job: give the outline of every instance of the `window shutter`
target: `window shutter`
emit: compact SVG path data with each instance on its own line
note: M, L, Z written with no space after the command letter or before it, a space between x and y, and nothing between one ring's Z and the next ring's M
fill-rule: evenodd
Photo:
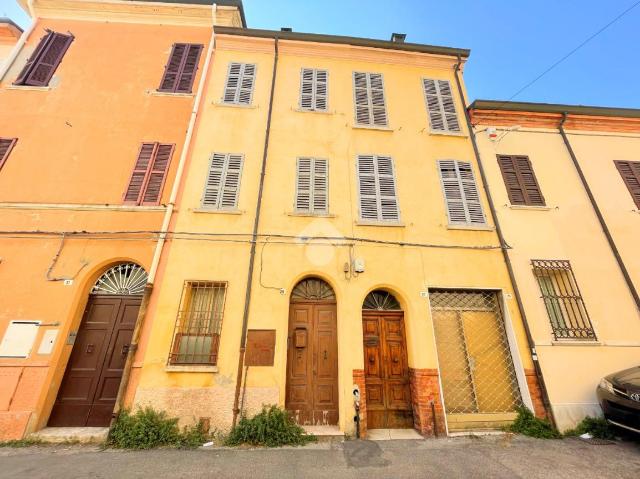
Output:
M392 158L384 156L362 155L357 158L358 183L360 200L360 219L366 221L374 221L395 222L399 221L399 212L394 168Z
M0 138L0 170L8 158L11 151L17 141L17 138Z
M223 97L223 103L229 103L249 105L251 104L255 78L256 64L230 63Z
M211 156L211 160L202 201L202 206L215 209L237 209L238 198L242 167L243 163L243 155L215 153Z
M137 160L124 196L124 203L141 205L158 204L164 184L169 165L173 151L175 145L154 143L143 143L140 148Z
M74 38L71 34L67 35L50 31L41 39L39 44L14 83L17 85L40 86L47 86L51 78L62 60L64 55Z
M301 71L300 108L301 110L316 111L326 111L328 106L327 96L328 86L328 71L322 70L303 68Z
M636 161L616 161L614 162L636 205L636 207L640 209L640 162Z
M191 93L197 67L202 48L202 45L196 44L190 44L178 43L173 46L167 65L166 63L164 74L160 86L158 90L163 92L180 93Z
M459 124L452 92L450 82L446 80L423 79L423 84L426 102L429 115L430 126L433 131L456 132L460 132L460 124Z
M328 210L328 161L325 159L313 158L298 158L297 163L296 185L295 208L296 212L321 213L326 213Z
M528 157L524 156L518 156L498 155L498 162L504 179L510 202L515 205L521 205L544 206L545 202L530 161Z
M356 124L378 126L387 126L387 119L386 104L384 94L383 76L381 74L373 73L354 72L353 76L354 82L355 110L356 120Z
M466 162L451 160L440 160L438 163L441 181L446 204L449 223L454 224L485 224L486 222L482 208L479 195L472 168L470 163Z

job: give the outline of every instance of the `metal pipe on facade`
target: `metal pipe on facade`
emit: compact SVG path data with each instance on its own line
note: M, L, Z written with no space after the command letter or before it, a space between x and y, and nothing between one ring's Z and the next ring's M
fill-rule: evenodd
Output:
M124 398L130 377L133 363L145 318L163 248L164 247L182 178L191 143L196 120L198 115L215 43L215 26L217 18L217 6L214 2L212 6L212 29L202 73L194 101L181 153L168 204L164 214L163 221L149 271L148 279L146 284L127 355L112 417L112 424L124 403Z
M0 68L0 83L4 78L4 77L12 65L25 44L28 38L33 31L37 23L37 18L35 14L35 10L33 4L33 0L28 0L27 3L32 22L30 24L20 37L8 57Z
M242 384L242 372L244 363L244 359L248 326L248 320L252 289L253 275L255 260L256 247L258 236L258 231L266 170L274 96L275 85L276 81L278 60L278 36L274 37L274 60L265 136L257 202L256 205L247 277L247 281L243 314L242 326L236 384L233 408L233 418L232 425L235 426L240 412L239 407L239 400Z
M548 395L548 393L537 355L535 343L530 329L522 299L516 280L511 261L508 252L508 247L503 234L490 190L473 129L469 112L466 106L466 99L459 76L460 67L462 63L460 56L458 56L458 61L454 68L454 74L460 98L464 106L464 113L466 124L468 129L481 178L498 238L501 245L501 249L521 318L523 323L528 344L531 352L535 373L541 390L543 403L551 423L555 425L555 420Z
M627 286L633 298L637 309L640 311L640 297L635 287L627 269L607 225L584 174L579 162L571 145L564 129L564 125L568 117L568 113L564 112L558 127L559 132L562 137L563 141L588 197L592 207L597 217L601 227L614 256L623 276Z

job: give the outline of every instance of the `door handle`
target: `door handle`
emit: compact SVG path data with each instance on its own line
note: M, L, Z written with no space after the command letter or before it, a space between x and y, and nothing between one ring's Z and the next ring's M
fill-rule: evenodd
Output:
M368 359L370 363L373 363L371 364L375 363L375 357L371 355Z
M324 360L327 360L327 352L328 351L324 350Z
M122 346L121 354L124 356L128 353L130 349L130 345L128 344L126 344Z
M94 344L88 344L86 348L86 353L89 354L93 353L94 349Z
M398 357L394 357L393 360L394 363L398 363L399 361Z

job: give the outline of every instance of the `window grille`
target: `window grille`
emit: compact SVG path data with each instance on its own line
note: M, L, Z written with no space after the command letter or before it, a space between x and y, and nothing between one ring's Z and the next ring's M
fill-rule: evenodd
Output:
M173 338L173 342L169 360L169 364L202 364L213 365L217 364L219 342L222 322L226 289L226 283L222 282L200 281L185 281Z
M546 309L550 320L553 333L555 339L588 340L597 340L596 336L569 261L563 260L532 260L533 271L538 281Z

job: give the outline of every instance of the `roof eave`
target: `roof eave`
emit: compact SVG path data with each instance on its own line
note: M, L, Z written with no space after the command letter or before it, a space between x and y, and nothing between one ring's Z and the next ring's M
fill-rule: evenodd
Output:
M490 100L484 100L480 99L474 101L469 107L470 110L522 112L560 114L564 114L594 116L640 118L640 109L612 107L577 105L558 104L527 102L521 102Z

